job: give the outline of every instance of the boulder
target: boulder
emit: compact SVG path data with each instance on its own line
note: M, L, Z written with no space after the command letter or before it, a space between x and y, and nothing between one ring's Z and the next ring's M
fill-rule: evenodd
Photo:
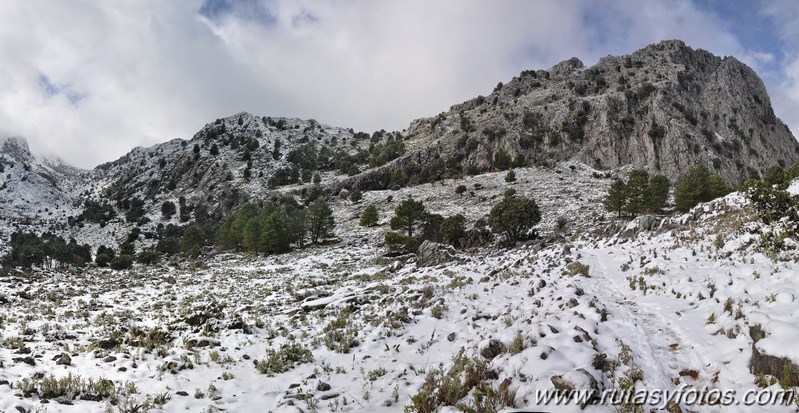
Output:
M643 215L638 218L638 228L639 232L647 231L651 231L657 228L659 223L659 219L652 215Z
M454 247L425 240L419 248L417 259L417 266L423 267L439 265L453 260L455 257Z
M484 342L480 345L480 353L485 359L492 360L503 352L505 347L503 343L495 339L491 339Z
M53 358L57 365L62 365L67 366L71 365L71 357L66 353L62 352L62 353L58 355Z
M600 396L600 391L598 382L591 374L584 369L580 368L581 369L572 370L563 375L552 376L551 380L556 390L567 392L577 390L593 391L594 397L581 404L581 408L585 408L588 403L595 402Z

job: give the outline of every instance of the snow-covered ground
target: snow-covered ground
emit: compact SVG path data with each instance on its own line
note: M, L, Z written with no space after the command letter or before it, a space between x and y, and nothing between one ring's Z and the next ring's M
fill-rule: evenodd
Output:
M564 164L555 170L519 169L515 185L503 182L504 172L392 191L367 192L359 205L343 199L333 202L341 242L263 258L221 253L203 260L120 272L99 269L37 272L0 278L0 411L96 412L137 411L131 407L145 402L156 411L350 411L395 412L418 401L426 385L445 375L453 365L485 365L484 382L495 390L509 389L516 408L534 408L536 390L553 389L553 375L577 382L591 375L600 388L678 389L683 387L744 390L764 385L778 390L777 381L751 374L749 366L753 343L749 327L762 326L764 337L756 345L761 353L796 359L798 263L791 251L775 254L761 248L758 226L745 199L737 194L701 206L686 215L660 218L652 230L639 229L639 222L613 224L599 202L610 180L592 177L591 171ZM424 201L430 211L447 215L462 212L471 222L485 215L508 186L536 198L544 214L540 240L508 249L493 247L458 252L454 260L435 267L418 266L414 257L388 258L379 243L392 209L409 194ZM379 207L382 226L369 229L356 226L360 210L371 202ZM755 411L749 406L682 405L682 411ZM564 215L569 223L559 237L553 237L554 221ZM481 411L473 392L460 399L465 406ZM596 405L586 411L615 412L622 406ZM757 411L797 411L794 407L756 407ZM552 411L582 411L579 406L548 408ZM454 187L466 184L468 193L456 196ZM441 406L441 411L459 411L453 406ZM49 376L73 380L48 381Z

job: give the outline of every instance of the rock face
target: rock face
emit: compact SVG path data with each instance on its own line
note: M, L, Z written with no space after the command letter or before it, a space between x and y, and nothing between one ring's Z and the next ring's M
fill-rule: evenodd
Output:
M522 164L549 164L572 158L599 169L609 169L630 165L666 175L672 182L691 165L704 163L733 185L744 178L757 176L774 164L790 165L799 161L799 145L785 124L774 115L764 84L754 71L733 57L718 57L706 51L691 48L681 41L664 41L624 56L607 56L587 69L579 59L572 58L546 70L525 71L506 84L499 84L492 93L454 106L446 113L412 122L406 133L408 154L390 164L353 178L351 185L363 188L383 188L395 170L419 170L434 164L441 170L457 163L466 173L491 170L508 160Z
M441 265L454 259L454 249L449 246L425 240L420 246L417 258L417 265L421 267Z

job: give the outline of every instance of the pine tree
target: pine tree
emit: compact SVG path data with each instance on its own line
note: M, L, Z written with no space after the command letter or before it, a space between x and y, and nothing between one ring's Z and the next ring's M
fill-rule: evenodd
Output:
M321 199L316 199L308 208L309 233L311 240L311 242L316 243L322 239L331 236L335 223L332 211L326 202Z
M707 198L702 200L705 202L710 201L710 200L725 196L732 191L721 176L717 174L713 174L708 177L708 182L707 187L709 192Z
M509 168L512 164L512 160L510 156L504 149L500 148L496 152L494 160L494 165L496 169L501 170L505 170Z
M440 232L444 241L454 246L458 245L460 241L465 235L465 216L458 214L453 216L445 218L440 225Z
M493 232L503 234L504 238L507 243L512 243L518 240L524 240L532 229L541 219L540 211L536 203L533 199L521 196L505 195L503 199L491 209L489 217L489 224Z
M242 248L246 251L253 252L258 251L261 244L261 236L262 232L261 225L261 220L257 217L253 217L246 221L243 227L240 235Z
M354 203L356 203L360 202L362 198L362 194L360 190L356 189L350 194L350 201Z
M509 170L505 177L505 182L510 183L514 182L516 181L516 177L515 173L512 169L510 170Z
M177 209L174 203L170 201L164 201L161 206L161 210L162 214L165 219L170 219L177 211Z
M607 210L611 212L616 212L620 218L621 216L627 201L627 193L625 181L617 178L612 184L604 201L604 205Z
M662 175L658 175L650 178L647 193L646 211L656 212L665 206L668 197L670 185L669 179Z
M647 203L647 193L649 182L649 176L647 172L643 170L633 170L626 184L626 195L627 201L624 209L628 214L636 215L644 211Z
M412 238L417 231L424 225L427 215L425 208L422 202L416 201L412 198L408 198L395 208L395 214L390 221L390 226L392 230L401 230L407 233L408 238Z
M769 186L779 185L781 188L785 186L785 170L780 167L776 165L766 169L766 173L763 173L763 181Z
M286 224L287 220L285 212L278 208L264 217L261 223L260 250L268 254L279 253L290 251L291 238Z
M193 257L198 257L205 242L205 235L201 228L196 225L190 225L186 230L181 240L181 251L188 256Z
M701 202L707 202L714 199L728 194L730 190L723 178L719 174L710 175L706 165L697 165L692 167L679 178L675 187L674 196L677 209L683 211L687 211Z
M287 207L288 228L291 240L299 249L305 247L306 237L308 234L308 226L309 222L308 217L308 210L294 207Z
M359 222L360 226L369 227L375 226L379 219L378 210L374 204L369 204L365 209L361 217Z

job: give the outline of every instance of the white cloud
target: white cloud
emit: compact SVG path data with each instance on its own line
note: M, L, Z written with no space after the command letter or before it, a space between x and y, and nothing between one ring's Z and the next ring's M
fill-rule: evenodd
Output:
M799 3L794 0L775 0L768 2L763 2L764 8L762 13L773 20L782 41L782 51L785 56L782 72L775 83L774 92L774 104L776 114L783 119L797 138L799 133Z
M735 54L754 66L772 59L761 51L744 49L721 20L694 7L689 1L645 2L626 0L598 4L592 2L447 0L434 2L417 0L327 2L303 0L237 0L232 13L219 13L210 19L198 15L202 1L123 0L111 2L83 0L0 2L0 131L27 136L33 148L86 168L116 158L136 145L148 145L176 137L188 138L206 122L244 110L261 115L303 117L358 130L403 129L414 117L431 116L478 94L487 94L499 80L505 82L524 69L543 68L575 55L590 65L602 55L624 53L663 39L677 38L719 54ZM55 89L48 94L41 81L44 75Z

